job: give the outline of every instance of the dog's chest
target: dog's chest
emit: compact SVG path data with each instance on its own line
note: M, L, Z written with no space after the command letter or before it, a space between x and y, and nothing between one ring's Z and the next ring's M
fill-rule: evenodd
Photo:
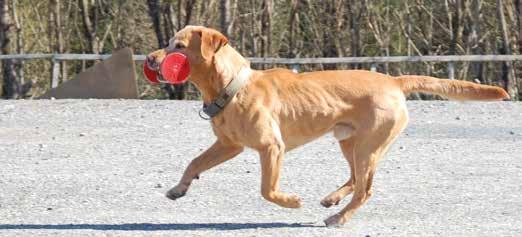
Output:
M235 142L240 141L241 137L239 132L237 131L242 129L237 127L241 124L239 121L234 121L233 119L227 118L224 116L219 116L213 119L212 118L211 124L214 132L216 136L220 137L223 136Z

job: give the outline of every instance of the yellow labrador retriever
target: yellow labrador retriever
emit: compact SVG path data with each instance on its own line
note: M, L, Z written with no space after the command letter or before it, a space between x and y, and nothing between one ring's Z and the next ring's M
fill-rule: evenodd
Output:
M155 71L167 54L178 52L187 56L191 69L189 80L201 91L204 105L218 104L217 111L209 113L213 130L218 140L201 155L194 159L186 169L179 183L167 193L167 197L174 200L185 195L193 179L201 173L234 157L243 151L244 147L249 147L259 152L262 169L261 194L267 200L283 207L292 208L302 207L298 195L284 193L279 188L279 176L284 154L329 132L333 132L350 167L351 177L345 184L322 199L321 204L328 208L353 192L352 200L338 213L324 220L327 226L342 226L362 204L372 195L371 186L377 163L407 124L408 116L405 96L411 92L426 92L457 100L502 100L510 97L502 88L476 84L470 82L440 79L424 76L404 76L394 77L374 72L359 70L324 71L297 73L285 69L251 70L250 63L228 44L227 38L216 30L200 26L188 26L175 34L168 47L149 54L147 59L150 67ZM236 87L226 91L233 83Z

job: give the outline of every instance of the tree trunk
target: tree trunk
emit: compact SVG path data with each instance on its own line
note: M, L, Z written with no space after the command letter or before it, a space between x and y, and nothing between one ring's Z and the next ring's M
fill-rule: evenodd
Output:
M515 6L518 24L518 48L519 54L522 54L522 0L515 0Z
M57 53L59 54L64 53L64 47L62 29L62 24L60 6L60 0L50 0L49 9L49 22L48 26L49 32L49 43L50 49L53 53ZM59 65L61 72L61 79L63 83L67 78L67 73L65 61L61 61Z
M80 11L82 15L83 28L84 35L88 41L90 51L94 54L99 54L100 50L99 43L96 35L98 27L98 11L94 8L96 8L93 4L92 9L88 0L79 0ZM92 10L94 16L93 17L94 23L91 19L91 13L90 15L91 10ZM95 4L97 3L92 2Z
M235 29L237 19L238 5L238 1L240 0L234 0L232 4L229 7L229 11L228 9L229 15L228 22L228 26L226 30L227 35L228 37L232 37L234 32L233 30Z
M147 0L148 12L150 17L153 24L153 28L156 34L156 36L158 43L158 47L163 49L166 45L162 30L161 29L161 19L160 8L160 4L159 0Z
M349 4L348 3L349 15L350 37L350 48L352 57L357 57L362 55L360 51L361 47L361 39L360 32L361 28L360 27L364 24L362 20L363 16L364 16L366 7L364 5L364 1L351 0ZM360 68L360 64L355 64L354 67L355 69Z
M261 21L261 56L263 57L267 57L271 55L271 45L272 37L271 39L272 29L272 20L273 4L272 0L263 0L262 4L261 5L262 10Z
M334 39L335 48L337 52L337 57L344 57L345 52L344 51L343 41L344 35L340 33L343 32L344 18L345 13L344 10L343 4L344 0L336 0L331 4L336 4L332 7L334 7L333 11L335 15L335 20L333 23L335 28L335 32L331 35Z
M289 27L288 48L287 52L287 56L288 58L292 58L296 57L295 40L296 42L295 35L297 20L297 16L299 4L299 0L291 0L290 9L290 16L288 25Z
M162 7L163 24L165 41L164 45L167 45L169 41L174 35L177 30L175 27L176 25L175 23L174 12L172 4L164 3Z
M483 48L479 40L481 33L481 28L480 28L482 20L482 0L472 0L471 7L470 5L469 21L471 25L471 31L468 42L471 54L479 55L484 54ZM471 62L471 76L473 80L477 80L482 83L484 82L483 67L483 62Z
M522 55L522 0L515 0L515 13L517 17L518 33L518 53ZM519 101L521 96L522 98L522 82L518 80L522 77L522 73L520 70L521 67L519 63L518 65L519 65L518 75L514 75L517 79L517 89L519 98Z
M510 55L511 51L509 39L509 30L506 21L503 8L502 0L497 0L497 14L503 41L503 45L500 53L503 54ZM502 68L502 79L504 83L504 89L508 92L512 99L516 99L518 95L517 86L514 80L514 73L512 65L510 62L504 62Z
M19 17L17 9L18 4L18 0L12 0L11 8L12 16L14 21L14 25L16 32L16 50L17 54L24 54L24 37L22 25L23 24L22 20L24 19ZM20 97L24 98L27 97L27 93L28 93L32 86L32 81L25 81L25 77L23 69L24 67L24 60L13 60L13 65L16 73L16 77L19 85L20 85L19 90Z
M250 21L248 21L249 26L249 30L248 31L250 34L250 42L251 56L256 56L258 52L257 41L258 29L257 24L258 20L256 19L257 17L256 1L254 0L250 0L251 9L250 9L252 16L250 17Z
M189 25L189 24L191 20L193 11L195 7L196 1L197 0L186 0L185 7L185 20L183 26Z
M230 32L228 32L228 27L230 23L230 0L220 0L219 4L220 14L220 29L223 34L228 37L230 36Z
M10 45L12 23L9 14L9 4L8 0L0 0L0 52L3 54L11 54ZM2 97L6 99L16 99L19 94L19 83L17 82L12 60L3 60L2 63L3 82L2 87Z

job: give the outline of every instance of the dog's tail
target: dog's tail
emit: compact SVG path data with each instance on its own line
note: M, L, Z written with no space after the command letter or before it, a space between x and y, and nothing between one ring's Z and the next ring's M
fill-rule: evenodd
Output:
M510 99L509 95L506 91L499 87L486 85L482 85L465 81L442 79L427 76L406 75L395 77L399 83L400 87L405 94L413 92L422 92L439 95L449 99L460 100L497 100Z

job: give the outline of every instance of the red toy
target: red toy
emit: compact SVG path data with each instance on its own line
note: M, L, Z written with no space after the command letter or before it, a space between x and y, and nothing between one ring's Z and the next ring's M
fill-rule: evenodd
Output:
M144 74L147 79L148 79L151 84L156 84L160 83L158 79L158 74L157 72L150 69L147 62L145 62L144 65Z
M190 67L187 59L185 55L180 53L173 53L168 55L167 55L160 65L160 71L159 73L150 69L146 62L144 65L144 73L147 79L153 84L163 83L176 84L180 84L185 83L190 72Z

